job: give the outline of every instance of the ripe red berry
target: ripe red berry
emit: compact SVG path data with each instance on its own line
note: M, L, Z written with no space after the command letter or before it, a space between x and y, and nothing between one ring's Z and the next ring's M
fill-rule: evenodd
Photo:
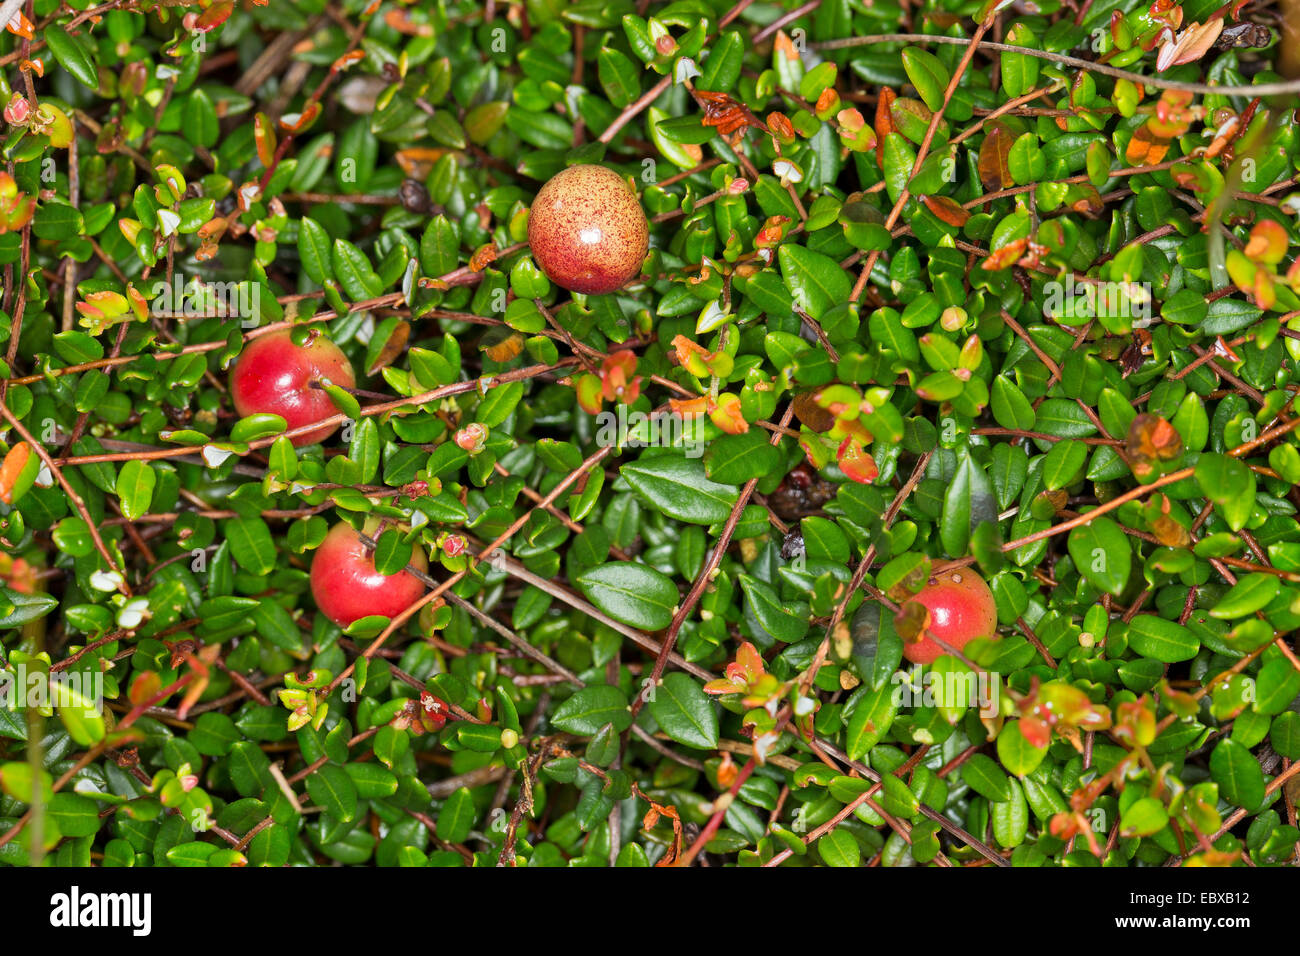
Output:
M648 223L637 197L620 174L605 167L591 164L571 166L559 172L542 187L530 209L528 236L534 260L552 281L573 292L595 294L615 291L639 273L648 248Z
M339 413L326 391L311 387L311 382L326 379L336 385L351 388L356 384L350 361L335 344L319 335L306 346L295 345L286 329L255 338L244 347L230 375L230 389L235 408L241 417L261 413L272 413L282 416L291 430L334 416ZM292 437L294 446L303 446L324 441L337 429L338 425L329 425Z
M367 615L395 616L415 602L424 593L425 584L406 570L387 577L375 568L372 554L351 526L344 522L334 525L314 555L310 573L312 594L320 611L343 628ZM410 564L420 571L427 571L427 559L422 549L413 545Z
M928 584L909 600L925 607L929 613L928 632L959 651L972 639L992 637L997 631L997 614L994 596L985 581L969 569L961 568L941 573L931 578ZM920 642L904 644L904 656L913 663L929 664L946 652L927 635Z

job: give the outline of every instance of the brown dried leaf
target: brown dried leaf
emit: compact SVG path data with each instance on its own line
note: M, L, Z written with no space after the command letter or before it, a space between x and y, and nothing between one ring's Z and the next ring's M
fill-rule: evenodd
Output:
M970 217L970 212L951 198L944 196L924 196L924 203L931 213L944 222L958 228L964 226Z
M907 600L900 608L894 619L895 629L905 644L918 642L922 640L931 622L931 614L928 608L914 600Z
M834 426L836 418L834 414L817 404L817 392L805 392L795 396L793 400L795 417L804 425L812 431L820 434L827 432Z
M1182 439L1178 431L1165 418L1147 413L1143 413L1136 416L1130 426L1127 438L1127 451L1132 456L1141 456L1149 460L1168 461L1177 458L1183 451Z
M1019 238L996 250L992 253L981 263L981 267L987 271L998 271L1012 266L1020 259L1028 245L1028 240L1024 238Z
M883 144L888 133L895 130L892 120L892 106L898 95L888 87L882 87L879 92L877 107L874 126L877 143L877 162L879 167L883 169L884 158L883 149Z
M1155 165L1161 162L1169 150L1170 142L1166 139L1159 138L1151 129L1149 122L1138 129L1130 140L1125 151L1125 158L1130 165Z
M1186 548L1191 542L1190 533L1185 527L1167 515L1161 515L1148 522L1151 532L1163 546L1175 548Z
M443 148L419 147L412 147L397 151L394 155L406 178L418 180L422 182L427 179L435 163L448 151Z
M1093 219L1097 218L1105 211L1105 206L1097 189L1090 183L1074 184L1067 193L1067 200L1074 211Z
M1213 46L1223 29L1223 19L1214 19L1204 24L1194 23L1162 47L1157 57L1157 70L1162 71L1170 67L1194 62L1202 58Z
M367 371L367 375L374 375L384 368L388 366L405 351L411 329L410 323L404 320L397 324L389 338L384 344L376 358Z
M978 158L978 170L981 181L987 190L994 191L1011 187L1013 180L1009 166L1009 153L1015 140L1014 134L1005 126L999 123L993 123L990 128L981 146Z
M488 358L499 363L505 363L517 357L522 351L524 347L524 337L516 331L499 327L495 327L486 332L480 342L480 348Z

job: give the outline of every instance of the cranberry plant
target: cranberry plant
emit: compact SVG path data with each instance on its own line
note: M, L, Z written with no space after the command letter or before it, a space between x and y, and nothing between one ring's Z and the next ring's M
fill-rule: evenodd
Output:
M26 0L1 5L0 320L0 862L11 865L1024 866L1294 866L1300 837L1300 490L1299 86L1278 8L1257 1L433 0ZM613 170L649 220L648 254L612 292L573 293L529 251L530 206L552 176L579 165ZM281 402L292 423L232 373L256 342L332 356Z

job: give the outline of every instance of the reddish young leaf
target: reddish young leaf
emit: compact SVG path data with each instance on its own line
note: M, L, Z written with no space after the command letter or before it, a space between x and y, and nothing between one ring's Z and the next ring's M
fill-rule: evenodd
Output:
M219 26L227 20L234 11L234 0L219 0L197 16L194 25L194 29L200 32L208 32Z

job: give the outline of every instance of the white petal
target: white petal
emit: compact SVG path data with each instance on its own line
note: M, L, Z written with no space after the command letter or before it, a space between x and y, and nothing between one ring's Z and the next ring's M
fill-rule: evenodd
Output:
M696 328L696 334L701 335L713 330L726 323L731 317L730 312L723 309L719 303L715 301L708 304L699 316Z
M803 177L802 171L798 165L787 159L778 159L773 165L773 173L784 182L788 182L797 183L802 181Z
M167 209L160 209L156 212L160 223L161 231L163 236L169 236L175 233L179 227L181 220L178 214L171 210Z
M117 590L123 582L121 575L116 572L97 570L91 574L90 579L91 586L98 590L108 592Z
M119 627L126 629L132 629L137 627L144 621L144 615L136 610L125 608L117 614L117 623Z
M214 468L218 467L232 455L232 451L209 444L203 446L202 457L209 468Z

